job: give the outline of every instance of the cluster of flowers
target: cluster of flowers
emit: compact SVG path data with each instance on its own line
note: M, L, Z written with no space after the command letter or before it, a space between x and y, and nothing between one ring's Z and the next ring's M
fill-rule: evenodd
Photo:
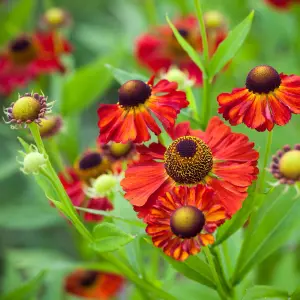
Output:
M282 9L287 9L289 8L294 4L300 3L300 1L298 0L265 0L267 3L275 7L275 8Z
M16 89L27 85L31 81L44 74L49 74L55 72L65 72L65 68L60 58L62 54L67 54L72 52L72 46L60 33L58 29L70 23L70 18L66 12L58 8L54 8L47 11L41 18L39 27L37 31L33 33L23 33L7 43L0 52L0 95L8 95Z
M123 83L118 92L119 96L116 104L101 104L98 110L100 134L94 149L88 149L77 159L72 167L59 174L60 179L74 206L104 211L113 209L113 204L110 200L110 188L115 186L120 178L125 197L132 205L138 216L146 225L146 231L156 247L162 248L165 254L180 261L198 253L202 247L214 243L213 232L240 209L248 194L247 189L257 178L258 172L257 163L259 155L246 135L233 132L219 117L212 117L205 131L193 128L189 122L176 123L177 116L189 105L184 91L179 90L177 83L166 79L156 81L154 75L148 81L132 80ZM258 131L273 130L274 125L282 126L288 123L293 113L300 114L300 76L280 74L271 66L263 65L250 70L244 87L235 89L230 93L223 93L218 96L219 112L233 126L243 123L247 126ZM152 33L143 35L137 40L136 55L139 61L157 76L175 66L183 70L195 84L202 84L202 73L181 47L168 27L162 26L153 29ZM50 108L46 98L37 94L24 94L5 111L9 122L17 125L35 122L39 124L42 137L51 137L62 127L62 120L59 116L44 117ZM124 280L120 276L92 271L77 270L66 278L66 290L79 296L108 298L120 290ZM270 169L278 182L291 185L300 179L300 165L294 162L300 161L300 148L297 144L293 149L287 145L274 156ZM46 65L38 60L46 58L47 64L55 62L61 65L56 52L58 32L51 32L51 47L52 59L43 55L34 58L26 52L29 48L19 52L23 55L3 55L9 64L16 63L16 58L28 58L26 64L20 59L15 68L3 70L17 70L24 67L32 69L32 79L39 74L37 66ZM227 35L226 21L216 12L205 15L210 54L214 53L220 43ZM193 15L174 22L180 34L198 51L202 52L201 36L195 25L196 19ZM103 219L101 215L83 211L82 216L85 221L99 222ZM13 89L13 84L28 81L29 77L16 80L11 78L5 86ZM167 134L172 141L168 144L164 143L162 134ZM31 116L21 108L29 103ZM0 85L6 77L0 74ZM33 46L27 41L21 45Z

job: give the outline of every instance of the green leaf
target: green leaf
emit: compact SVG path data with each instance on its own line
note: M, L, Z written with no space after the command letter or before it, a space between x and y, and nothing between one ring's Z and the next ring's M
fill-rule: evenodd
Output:
M206 75L206 70L198 52L194 49L193 48L181 35L176 28L172 23L168 17L167 15L166 18L166 19L174 34L178 42L184 50L189 56L194 63L200 68L204 75L205 73Z
M254 192L255 186L253 186L252 191L249 191L249 195L248 197L244 202L242 207L234 216L218 229L217 234L216 242L214 245L214 247L222 243L223 242L236 232L240 228L245 224L250 214L254 208L255 206L254 199Z
M20 143L23 147L26 153L29 153L30 151L30 145L26 142L20 137L18 137L18 139Z
M126 233L111 223L101 223L94 228L94 234L95 241L92 245L93 249L98 252L102 253L103 252L107 252L114 251L119 249L123 246L131 242L135 237Z
M268 200L273 202L265 201L264 206L269 208L267 209L259 208L256 213L254 213L250 220L250 225L247 230L246 234L232 280L234 284L236 284L241 281L246 274L257 264L261 262L288 240L291 234L299 224L299 217L297 212L300 208L300 202L290 197L283 197L282 195L275 199L269 198ZM260 210L264 211L264 215L261 215Z
M277 298L283 299L287 299L289 295L288 294L286 291L280 290L270 286L266 286L260 285L262 286L255 286L247 290L245 295L242 300L248 300L261 299L274 298L279 299Z
M149 80L147 79L150 79L145 76L137 73L133 73L125 71L121 69L116 68L108 64L106 64L106 68L108 68L111 72L116 81L122 85L123 84L127 81L132 80L140 80L145 82Z
M209 72L210 80L212 80L217 73L234 57L237 52L244 42L251 28L252 22L254 15L254 11L252 11L247 17L228 34L228 36L219 46L212 58L209 67Z
M10 12L3 19L0 23L1 31L0 39L0 43L3 43L9 40L25 30L26 26L25 26L31 18L31 13L33 9L35 1L33 0L20 0L17 4L10 8Z
M81 112L82 110L87 108L90 105L108 88L111 83L113 78L111 73L105 66L106 64L111 63L115 63L119 61L121 57L120 49L115 52L104 57L102 56L95 61L76 70L76 72L67 79L63 86L63 93L61 106L61 110L62 114L66 116Z
M3 298L1 297L2 300L28 300L36 291L40 285L45 274L45 271L42 271L39 273L33 278L15 290L4 296Z
M192 280L209 287L215 289L215 284L213 280L211 272L208 265L202 260L199 257L195 256L190 256L185 262L181 262L177 261L170 257L166 256L165 257L165 258L173 267L175 269L180 273Z
M293 293L290 298L290 300L300 300L300 287L296 289Z
M79 207L74 207L78 210L91 213L91 214L100 215L110 218L115 219L117 219L124 222L141 228L145 228L145 224L142 222L131 219L127 219L120 216L118 216L113 213L102 210L98 210L85 208Z

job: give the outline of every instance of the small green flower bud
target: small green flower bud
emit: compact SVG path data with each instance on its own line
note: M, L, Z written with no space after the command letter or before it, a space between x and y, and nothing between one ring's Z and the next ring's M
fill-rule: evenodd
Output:
M86 189L86 194L89 196L94 198L107 196L113 193L117 186L118 182L118 181L117 177L111 174L104 174L99 176L99 177L92 181L92 185Z
M171 67L168 71L167 73L161 75L162 79L166 79L169 81L177 82L178 84L178 88L184 90L189 87L191 87L194 85L195 81L191 79L189 79L188 74L175 67Z
M30 150L32 150L28 153L21 152L21 153L24 157L23 161L18 162L24 166L21 169L22 172L26 174L37 174L39 173L41 169L45 167L48 159L45 155L40 153L36 147L37 146L31 145Z

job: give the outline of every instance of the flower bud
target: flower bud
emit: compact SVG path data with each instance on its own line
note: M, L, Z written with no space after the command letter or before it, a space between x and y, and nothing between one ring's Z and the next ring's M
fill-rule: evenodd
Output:
M22 166L21 171L26 174L38 174L42 168L46 167L47 160L48 160L45 154L40 153L36 147L37 146L31 145L30 148L30 152L28 153L20 152L24 157L23 161L19 161L19 162Z
M178 84L178 89L180 89L184 90L189 87L191 87L195 84L195 80L189 78L188 74L175 67L171 67L167 72L161 75L162 80L163 79L167 79L169 81L177 82Z

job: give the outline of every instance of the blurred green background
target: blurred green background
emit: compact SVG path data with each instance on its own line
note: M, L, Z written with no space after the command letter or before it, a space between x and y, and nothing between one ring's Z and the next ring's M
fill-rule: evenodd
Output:
M16 139L18 135L25 136L26 132L14 131L1 122L0 127L0 254L1 290L8 291L18 285L22 277L15 269L22 264L30 268L31 264L40 265L43 261L56 260L64 256L74 259L78 258L75 242L65 221L50 205L33 178L20 172L16 159L17 151L21 148ZM149 0L55 0L27 1L33 8L29 14L24 16L24 10L14 18L24 20L18 31L33 30L38 17L47 7L56 6L66 9L73 17L73 24L67 33L75 49L72 57L65 60L69 67L76 69L99 60L121 69L150 75L146 70L140 67L134 59L133 52L136 37L148 29L150 20L154 16L149 16L148 9ZM250 34L227 71L218 77L213 87L213 113L217 114L216 96L222 92L229 92L232 88L243 86L248 72L255 66L261 64L269 64L281 72L300 75L300 10L296 7L286 12L277 11L265 4L263 0L212 0L203 2L204 10L219 10L228 20L230 30L244 19L251 10L255 10L254 22ZM101 74L98 74L96 87L98 91L92 102L86 103L85 95L88 91L88 78L81 82L82 92L74 105L80 107L66 116L67 127L61 135L61 149L66 149L66 142L73 145L67 149L66 163L72 163L73 159L89 146L93 145L98 134L96 111L99 103L116 101L117 90L119 85L113 78L107 68L103 67ZM300 283L299 237L300 221L290 242L263 262L257 270L256 284L269 284L291 290L295 289ZM154 0L156 9L155 21L159 24L166 24L165 15L172 17L185 13L194 13L193 0ZM275 127L274 138L272 148L273 152L287 144L293 145L300 142L300 118L295 115L289 125L282 128ZM54 75L47 79L52 83L44 92L52 100L57 100L55 110L59 111L63 100L60 92L62 80L61 75ZM256 142L256 148L263 151L267 134L246 129L243 124L232 130L247 134L251 140ZM53 271L53 275L47 278L51 287L42 299L55 299L55 289L59 296L60 284L59 271ZM190 291L190 296L201 295L210 299L215 299L213 293L186 279L185 287ZM0 5L1 19L12 13L19 1L3 1ZM0 36L3 43L14 35L0 28ZM7 106L17 95L13 95L7 99L1 99L2 105ZM292 197L296 192L292 190L285 197ZM179 289L175 286L172 292L180 293ZM274 261L279 263L274 267Z

